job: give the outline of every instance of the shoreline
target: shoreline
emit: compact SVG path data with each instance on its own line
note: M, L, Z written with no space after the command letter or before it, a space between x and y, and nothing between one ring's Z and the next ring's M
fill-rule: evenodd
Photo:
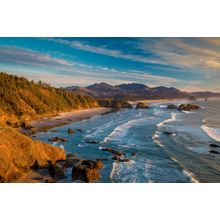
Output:
M55 116L44 117L40 119L30 121L30 126L38 131L46 131L50 129L54 128L73 123L89 119L95 116L104 114L109 113L113 111L113 108L101 107L97 107L95 108L85 109L75 110L67 112L62 112ZM128 103L132 104L134 108L135 106L138 102L145 102L149 104L150 105L154 105L160 103L166 103L168 102L173 103L185 101L190 101L187 99L157 99L153 100L146 100L132 101L128 101ZM21 129L21 132L27 132L31 130L25 129Z
M30 126L38 130L48 130L57 127L72 123L77 122L84 120L89 119L95 116L104 114L112 112L112 108L98 107L97 108L83 109L79 110L75 110L68 112L63 112L58 114L58 116L50 117L44 117L41 119L36 120L32 120L30 123Z
M146 100L148 99L143 100L133 101L128 101L130 104L135 105L140 102L143 102L148 104L151 105L157 103L155 104L162 103L172 102L170 103L174 102L183 101L189 101L189 100L185 98L183 99L155 99L149 100L151 99Z

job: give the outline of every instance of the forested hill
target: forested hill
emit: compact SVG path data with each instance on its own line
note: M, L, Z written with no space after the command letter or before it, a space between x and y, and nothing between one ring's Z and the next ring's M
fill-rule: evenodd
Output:
M1 72L0 75L0 122L4 123L5 121L9 124L18 122L19 123L42 116L48 116L53 115L59 112L72 110L73 109L78 109L89 108L98 106L96 101L90 97L86 96L74 95L73 93L60 89L52 87L49 85L41 82L35 83L34 81L30 81L25 78L11 75Z

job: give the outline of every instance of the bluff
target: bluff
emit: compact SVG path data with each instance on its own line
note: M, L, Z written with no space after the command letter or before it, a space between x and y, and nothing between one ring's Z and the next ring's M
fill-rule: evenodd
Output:
M59 160L66 160L66 154L64 150L39 141L34 141L30 138L18 132L15 128L5 127L0 126L0 182L13 182L26 174L33 165L37 163L40 166L46 166L48 160L53 163Z
M36 84L34 81L30 81L25 78L7 74L1 72L0 75L0 123L6 123L9 125L16 127L29 120L38 118L44 116L50 116L55 115L60 112L69 111L73 109L81 109L90 108L98 106L97 102L93 98L86 96L76 95L63 89L55 88L47 84L40 81Z

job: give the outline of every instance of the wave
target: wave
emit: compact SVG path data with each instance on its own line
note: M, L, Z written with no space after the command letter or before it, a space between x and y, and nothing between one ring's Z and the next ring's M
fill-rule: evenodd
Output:
M209 137L210 137L216 141L220 142L220 129L218 128L214 128L203 125L201 127Z
M149 119L151 117L145 117L143 118L132 120L129 121L116 127L109 135L105 137L102 143L106 143L112 139L112 138L117 136L120 135L120 137L124 136L129 128L133 126L136 123L145 119Z
M163 127L165 123L171 122L175 120L176 120L176 113L172 112L171 114L171 118L167 119L163 121L158 124L157 125L157 126L159 129L162 125Z
M157 130L152 136L153 141L161 147L164 147L164 145L160 142L159 137L160 137L159 134L160 134Z
M159 109L154 109L154 111L153 115L155 116L159 116L163 114L165 112L163 110Z
M112 179L115 173L118 168L119 164L118 162L113 162L112 166L112 170L110 174L110 179Z
M181 112L188 114L192 114L194 112L188 111L186 111L182 110Z
M97 134L102 133L106 129L112 126L113 122L114 121L111 121L107 123L102 125L92 129L96 131L93 131L89 130L89 132L86 132L90 134L85 135L85 138L92 138L96 136Z
M131 165L135 164L135 161L133 160L128 161L130 162L125 162L121 163L116 161L114 163L113 161L112 168L110 175L111 176L109 176L112 181L119 180L122 182L127 182L127 180L126 179L131 176L130 175L129 173L133 170L133 165L131 168ZM136 181L131 181L134 182ZM124 179L123 177L124 175Z
M200 183L199 182L194 176L194 174L184 169L183 168L183 173L184 173L191 178L192 182L196 183Z
M167 108L167 105L160 105L159 107L163 109L163 108Z
M178 160L173 157L170 158L177 163L182 167L183 171L183 173L187 175L189 177L191 177L189 178L193 181L191 182L199 183L199 182L194 176L194 174L184 169L182 165Z

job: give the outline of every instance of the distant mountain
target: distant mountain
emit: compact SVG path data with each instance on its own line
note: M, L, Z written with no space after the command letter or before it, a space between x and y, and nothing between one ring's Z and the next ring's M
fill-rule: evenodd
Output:
M219 97L220 97L220 93L214 93L206 91L207 92L197 92L189 93L185 92L173 87L166 87L162 86L154 87L149 87L143 84L138 83L122 84L114 86L111 85L103 82L104 83L96 83L87 87L79 87L75 86L64 88L67 90L71 91L76 94L94 97L95 98L110 98L122 100L130 100L153 99L165 99L188 98L192 96L194 96L198 98Z
M192 97L193 96L194 96L198 98L203 98L216 97L220 97L220 93L215 93L208 91L202 91L200 92L194 92L190 93Z

